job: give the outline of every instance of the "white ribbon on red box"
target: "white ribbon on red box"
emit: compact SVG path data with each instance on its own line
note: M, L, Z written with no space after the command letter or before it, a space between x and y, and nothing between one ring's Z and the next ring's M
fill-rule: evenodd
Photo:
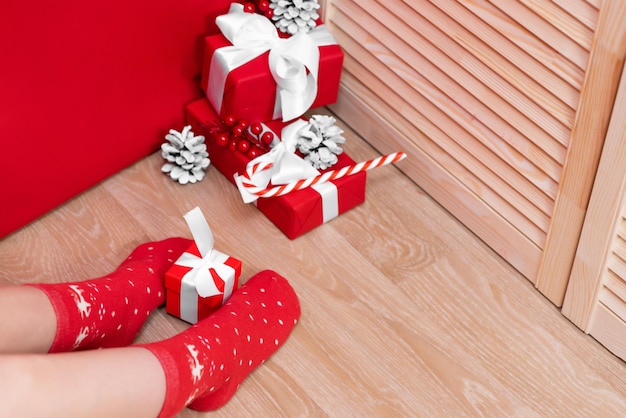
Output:
M218 295L223 295L222 304L226 302L234 290L235 276L235 269L225 264L229 256L214 249L214 239L210 228L200 209L196 207L183 216L191 232L201 257L186 251L176 260L175 264L191 268L182 278L180 296L180 318L191 323L197 323L198 307L198 297L208 297ZM211 268L224 282L224 293L218 289L211 274Z
M233 3L230 7L229 13L216 17L216 23L225 37L231 42L232 46L223 47L215 51L211 59L207 93L212 104L217 111L221 110L227 76L232 71L268 51L270 71L277 84L277 89L273 119L281 118L285 121L295 119L309 110L317 95L317 81L320 57L319 46L337 44L336 40L323 24L306 33L300 33L288 38L281 38L278 34L276 27L268 18L255 13L245 13L241 4Z
M279 139L274 132L275 137L270 151L255 158L248 163L245 175L235 174L234 178L244 203L251 203L257 200L258 196L248 192L244 186L243 181L249 182L260 188L267 187L270 182L274 185L287 184L291 182L316 176L321 173L295 153L298 139L298 131L309 123L305 120L299 119L283 128ZM326 222L338 216L338 188L331 182L310 186L322 197L323 222ZM270 130L264 124L264 130Z

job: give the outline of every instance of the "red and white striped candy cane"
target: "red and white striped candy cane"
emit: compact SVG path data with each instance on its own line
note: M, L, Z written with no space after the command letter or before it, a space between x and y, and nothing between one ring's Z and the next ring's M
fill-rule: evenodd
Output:
M406 154L402 152L397 152L345 167L338 170L334 170L306 179L300 180L283 185L266 188L260 188L249 182L250 175L260 170L270 168L261 164L256 165L244 174L242 184L246 190L250 193L260 197L271 197L284 195L293 191L307 188L313 185L322 183L376 168L389 164L397 162L405 158Z
M273 163L269 162L259 162L261 163L256 163L250 166L246 167L246 170L242 177L249 181L252 177L254 175L259 172L270 169L273 165ZM250 184L252 183L248 183L246 184Z

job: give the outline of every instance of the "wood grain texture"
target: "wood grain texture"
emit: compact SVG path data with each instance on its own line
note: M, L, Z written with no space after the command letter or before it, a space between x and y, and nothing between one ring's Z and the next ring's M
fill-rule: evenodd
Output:
M582 68L586 68L588 55L593 39L594 32L571 15L568 7L562 8L550 0L521 0L517 2L497 2L499 7L528 30L536 34L538 39L542 39L556 50L562 52L567 58L576 63ZM580 2L572 1L575 5ZM577 45L563 45L571 43Z
M457 21L464 22L467 27L471 28L472 33L509 61L515 64L528 76L547 88L562 101L574 109L577 105L580 89L584 80L584 71L565 57L546 47L542 40L534 36L523 28L516 24L514 20L490 3L485 1L462 0L454 1L438 0L438 6ZM597 13L590 13L589 19L596 17ZM529 54L534 59L528 59Z
M623 118L626 113L626 74L622 71L622 76L597 174L574 263L563 306L563 313L581 328L592 335L622 359L626 359L626 144L623 140L626 136L626 123Z
M571 143L566 161L563 167L563 176L559 186L559 192L540 270L536 282L537 288L559 307L563 302L585 216L596 174L600 157L607 132L626 56L626 3L621 1L605 1L599 15L599 20L584 86L581 92L581 99L572 133Z
M243 281L261 269L272 268L289 278L302 302L302 319L283 348L245 381L233 399L211 417L274 417L489 416L620 416L626 411L626 365L570 323L528 281L395 167L386 167L368 173L366 203L293 241L288 240L255 207L242 204L235 188L212 167L201 184L179 186L160 172L161 157L155 153L0 242L0 283L55 282L104 274L112 269L141 241L162 239L174 235L190 236L181 214L200 205L214 230L217 248L244 261ZM172 335L188 326L160 309L151 316L137 340L143 342L158 340ZM348 129L346 151L357 161L381 155ZM179 416L186 418L205 416L185 409Z
M597 339L617 356L626 361L626 321L621 318L609 307L603 304L598 304L595 309L594 314L589 324L587 331Z
M599 166L597 172L596 180L581 233L580 240L575 256L563 305L563 313L584 330L588 329L593 312L598 302L598 295L607 278L607 274L611 271L626 279L626 272L622 266L622 260L626 260L626 249L624 249L624 219L626 215L626 146L624 140L626 133L626 73L622 72L620 85ZM626 304L626 294L623 299Z

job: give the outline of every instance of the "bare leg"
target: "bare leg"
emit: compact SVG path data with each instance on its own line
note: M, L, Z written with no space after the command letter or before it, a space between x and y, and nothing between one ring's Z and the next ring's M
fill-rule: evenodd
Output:
M33 354L0 355L0 392L3 400L0 404L0 417L31 416L62 417L74 416L113 417L157 417L164 401L166 386L165 375L158 359L149 351L140 346L44 355Z
M0 290L0 353L47 353L55 336L57 324L55 312L47 296L39 289L27 286L2 286Z

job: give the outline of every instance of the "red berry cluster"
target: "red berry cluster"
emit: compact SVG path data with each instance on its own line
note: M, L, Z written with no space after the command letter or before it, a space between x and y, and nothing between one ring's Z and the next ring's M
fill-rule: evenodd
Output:
M231 151L237 151L247 155L251 160L262 154L266 153L270 149L270 145L274 138L274 134L269 131L263 132L263 127L261 123L250 123L244 119L238 119L233 116L228 116L219 124L213 124L208 132L215 138L216 143L220 146L228 146Z
M270 1L266 0L253 1L255 2L249 1L240 2L244 5L244 11L250 13L256 13L261 14L270 19L274 16L274 10L270 6Z

